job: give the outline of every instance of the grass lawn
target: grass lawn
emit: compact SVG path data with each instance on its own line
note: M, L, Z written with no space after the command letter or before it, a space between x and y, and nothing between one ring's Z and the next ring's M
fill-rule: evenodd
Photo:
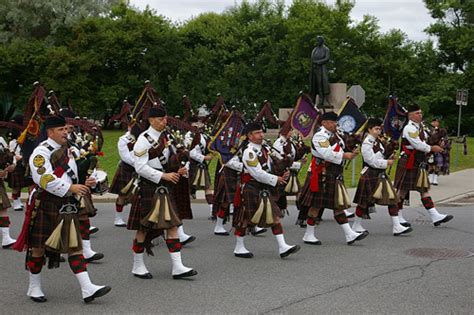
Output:
M100 166L107 172L110 184L114 175L119 161L119 157L117 149L117 144L119 137L125 132L119 131L113 131L107 130L103 132L105 140L103 150L104 156L100 158ZM468 138L468 155L463 155L463 151L462 144L454 144L451 153L451 172L469 168L474 168L474 138ZM352 167L355 166L355 184L356 186L362 166L361 156L359 156L344 170L344 176L347 187L353 187L352 182ZM300 182L303 184L306 176L310 161L308 160L307 165L305 165L299 175ZM216 165L216 159L214 159L210 165L211 178L213 179ZM455 167L456 153L456 146L459 146L459 160L458 167ZM393 180L395 173L396 167L395 165L392 169L390 174Z

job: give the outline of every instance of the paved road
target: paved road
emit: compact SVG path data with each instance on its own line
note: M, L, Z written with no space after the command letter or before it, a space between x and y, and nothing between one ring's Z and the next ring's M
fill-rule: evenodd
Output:
M186 230L195 234L198 240L183 250L184 263L198 270L200 274L192 280L171 280L171 261L162 240L155 250L155 256L146 258L147 266L154 276L153 280L141 280L131 276L132 257L131 246L132 232L112 226L113 204L99 204L99 214L92 223L100 228L99 233L92 237L93 247L107 255L103 262L89 265L89 270L94 283L112 285L112 293L86 306L81 300L79 286L66 263L59 269L43 271L43 289L49 301L41 305L35 304L26 297L27 273L23 268L24 255L10 250L0 250L1 279L0 283L1 301L0 314L65 313L240 313L403 313L470 313L474 309L473 296L473 258L438 259L408 256L404 251L415 248L444 248L474 251L473 206L443 208L444 212L455 215L455 219L445 227L435 228L429 223L426 211L416 207L405 212L405 217L414 223L414 231L410 236L396 238L391 235L391 222L385 209L381 208L365 226L371 231L368 238L354 246L345 246L343 234L328 212L324 216L325 221L317 230L317 236L324 242L322 246L303 245L301 239L303 230L294 225L296 210L290 207L292 215L283 220L288 242L304 246L299 253L284 260L279 258L274 237L269 233L260 237L248 237L247 246L256 256L252 259L233 258L234 237L214 237L211 222L207 220L207 206L195 205L195 219L186 222ZM24 214L12 211L13 235L17 235Z

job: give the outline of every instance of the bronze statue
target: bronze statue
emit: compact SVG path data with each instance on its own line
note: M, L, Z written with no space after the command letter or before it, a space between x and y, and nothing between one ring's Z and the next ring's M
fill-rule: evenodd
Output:
M313 50L311 56L312 68L311 66L310 85L310 92L312 101L316 102L316 95L319 95L318 105L324 105L324 101L326 96L330 94L329 85L328 72L326 64L328 63L330 55L330 50L324 43L324 38L321 36L317 36L317 45Z

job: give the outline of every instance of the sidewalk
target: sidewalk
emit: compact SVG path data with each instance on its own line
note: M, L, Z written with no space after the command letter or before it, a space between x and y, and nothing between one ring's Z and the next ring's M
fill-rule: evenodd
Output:
M437 186L432 186L431 193L433 200L437 203L449 201L453 199L460 198L470 193L474 194L474 169L468 169L452 173L448 176L440 176L439 179L440 184ZM115 202L116 198L114 194L107 193L101 196L94 194L94 202L103 203ZM412 192L410 196L411 204L413 206L421 206L421 201L417 192ZM191 201L194 203L206 203L204 193L202 190L197 193L197 199ZM348 191L352 200L355 193L356 188L349 188ZM295 205L295 197L293 196L287 198L290 205ZM26 202L27 193L22 193L22 200Z

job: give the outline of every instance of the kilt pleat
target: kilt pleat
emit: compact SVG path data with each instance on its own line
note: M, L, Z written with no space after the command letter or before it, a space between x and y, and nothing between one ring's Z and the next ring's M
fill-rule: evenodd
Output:
M45 243L56 227L59 219L59 210L61 206L69 202L69 198L64 198L58 197L43 191L38 194L37 201L39 204L36 208L36 214L33 225L30 232L28 243L28 247L41 248L45 248ZM79 213L74 215L78 219Z
M26 169L22 162L18 162L13 172L8 174L7 181L10 188L21 188L28 187L32 185L33 185L33 181L30 175L26 175Z
M418 171L421 163L426 163L426 155L422 152L417 152L415 156L415 161L413 169L407 170L406 166L408 159L407 155L403 155L399 160L397 165L394 183L394 187L400 192L404 192L415 191L424 192L416 187L418 176Z
M113 194L122 195L120 191L129 183L135 173L135 171L134 167L122 161L121 161L114 176L109 192Z
M379 177L386 173L384 169L380 169L368 168L366 172L360 177L354 198L353 202L363 208L367 208L372 206L375 204L379 204L374 200L373 195L379 182ZM390 205L395 205L399 202L397 197L394 202L390 202ZM390 180L388 176L386 180Z
M278 198L275 188L252 180L248 183L245 184L242 190L241 201L241 205L235 210L236 212L233 217L233 227L246 228L256 225L250 221L257 211L262 198L261 192L268 191L269 194L268 199L271 206L273 219L274 223L281 215L281 211L276 202ZM257 224L261 227L269 227L275 224Z
M127 224L127 229L132 230L147 230L149 229L141 224L141 220L145 218L153 209L155 197L155 193L156 189L160 186L164 186L169 189L171 194L170 184L161 183L157 184L150 181L142 177L140 179L139 187L138 196L133 200ZM170 210L177 214L177 207L175 203L175 199L170 196L169 201L170 199L171 206Z

